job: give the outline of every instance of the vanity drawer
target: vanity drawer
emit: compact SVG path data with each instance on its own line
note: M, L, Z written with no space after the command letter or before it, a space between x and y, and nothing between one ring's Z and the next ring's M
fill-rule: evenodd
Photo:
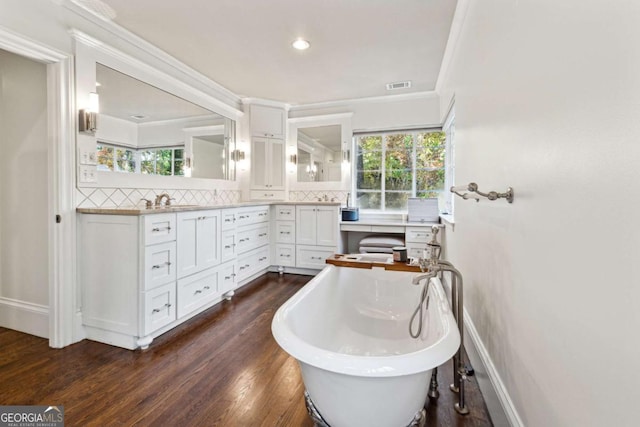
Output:
M295 243L295 222L287 221L277 221L275 225L275 231L276 235L275 238L277 243Z
M261 206L257 207L249 208L244 208L236 212L235 220L237 226L241 226L255 224L269 221L269 206Z
M225 293L235 289L236 277L236 266L235 262L230 262L219 267L220 272L218 277L220 285L220 293L224 294Z
M157 330L171 323L176 320L176 307L175 282L173 282L143 293L143 297L144 305L143 309L144 321L143 333L140 335L148 335Z
M212 268L179 280L177 286L177 313L178 319L213 301L219 294L219 272L217 268Z
M175 213L166 213L164 214L153 214L144 216L144 245L151 245L176 240L176 217Z
M294 244L275 244L274 260L273 264L280 266L295 266L295 256L296 250Z
M295 206L289 205L275 205L275 219L279 221L295 221L296 215Z
M305 246L301 245L297 245L296 252L296 266L300 268L323 269L326 265L325 260L337 252L337 248L333 247Z
M145 257L144 262L145 266L144 275L144 290L148 290L164 284L176 280L176 242L168 242L164 243L145 247Z
M269 243L269 224L263 224L258 226L237 231L237 241L236 252L241 253L246 251Z
M251 200L285 200L285 192L276 190L252 190L250 193Z
M226 230L235 228L236 224L236 209L223 209L221 212L221 229Z
M227 231L223 231L221 235L221 258L222 262L224 262L235 258L236 254L236 232L233 230L229 230Z
M431 227L406 227L405 242L425 243L431 240L432 234Z

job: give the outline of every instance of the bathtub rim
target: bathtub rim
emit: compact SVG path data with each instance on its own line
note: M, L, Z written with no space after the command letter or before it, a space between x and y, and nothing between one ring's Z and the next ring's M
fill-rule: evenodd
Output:
M438 278L432 279L432 287L437 296L437 301L430 301L430 307L437 307L443 318L444 335L429 346L413 352L398 355L374 356L350 355L331 351L309 344L292 331L287 322L289 312L306 296L328 275L336 268L353 268L328 265L308 283L288 300L276 311L272 323L272 334L276 341L283 350L298 360L315 367L329 371L353 376L368 377L393 377L421 373L441 365L450 359L458 350L460 343L460 336L441 282Z

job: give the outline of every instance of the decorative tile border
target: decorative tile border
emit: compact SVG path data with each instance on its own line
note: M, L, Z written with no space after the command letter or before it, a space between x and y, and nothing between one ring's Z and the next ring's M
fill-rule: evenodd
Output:
M325 200L325 196L328 201L336 201L345 204L348 196L349 192L345 191L289 191L289 201L316 201Z
M170 195L173 204L194 204L206 206L234 204L241 201L241 191L237 190L202 190L184 189L174 190L139 188L76 188L76 193L77 207L88 208L103 208L140 206L144 205L143 197L153 202L157 194L166 193Z

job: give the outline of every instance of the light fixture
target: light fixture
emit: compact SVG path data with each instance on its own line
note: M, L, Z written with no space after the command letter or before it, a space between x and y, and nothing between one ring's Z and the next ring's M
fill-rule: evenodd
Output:
M292 42L292 47L298 50L304 50L308 49L310 46L310 42L301 38L299 38Z
M89 94L89 100L87 108L79 110L79 132L85 134L91 135L95 135L97 129L97 125L99 109L99 97L97 93L93 92Z
M290 157L290 163L294 165L297 164L297 154L291 154Z
M245 152L241 150L236 149L231 152L231 158L234 160L232 161L238 162L245 159Z

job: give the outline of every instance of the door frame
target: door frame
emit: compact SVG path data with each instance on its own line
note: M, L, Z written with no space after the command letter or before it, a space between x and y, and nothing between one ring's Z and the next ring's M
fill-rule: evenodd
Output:
M48 241L49 345L55 348L60 348L83 339L79 319L79 297L76 286L76 224L75 201L75 125L74 68L73 55L65 53L0 26L0 48L45 64L47 69L47 95L48 189L47 211L49 220L48 227ZM56 221L59 214L61 222Z

